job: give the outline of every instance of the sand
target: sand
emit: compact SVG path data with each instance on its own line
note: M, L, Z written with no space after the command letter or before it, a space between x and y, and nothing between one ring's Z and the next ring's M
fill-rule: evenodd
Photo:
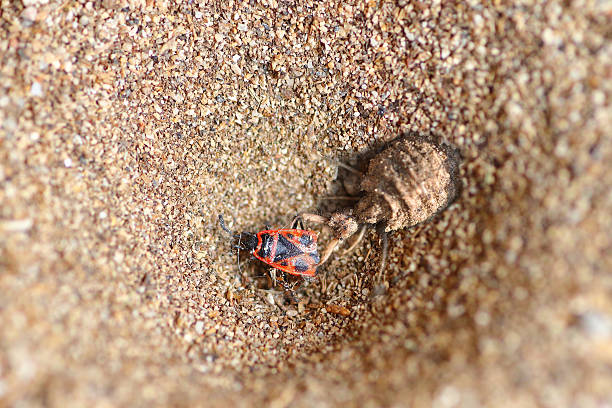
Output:
M17 407L56 406L320 406L461 407L484 406L602 407L612 405L612 140L612 59L611 2L459 2L286 2L274 0L235 2L87 1L26 0L2 2L0 25L0 405ZM238 232L287 225L296 213L352 205L339 197L338 162L350 162L408 131L437 135L460 149L462 191L456 202L429 223L391 233L388 267L377 273L381 243L374 231L349 255L338 249L312 282L286 278L295 288L294 299L269 277L267 267L245 257L239 269L229 239L217 223L219 213ZM320 246L331 238L322 230Z

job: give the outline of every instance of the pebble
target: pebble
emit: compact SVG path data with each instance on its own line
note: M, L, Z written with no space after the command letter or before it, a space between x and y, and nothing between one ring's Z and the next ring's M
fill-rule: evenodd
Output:
M38 97L43 96L43 92L42 85L38 82L33 82L30 89L30 95L34 97Z

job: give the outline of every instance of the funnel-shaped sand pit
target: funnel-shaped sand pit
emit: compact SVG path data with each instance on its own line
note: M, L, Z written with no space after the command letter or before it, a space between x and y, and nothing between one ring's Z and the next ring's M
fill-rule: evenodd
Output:
M88 2L25 0L2 5L0 24L0 406L406 406L417 407L526 406L602 406L612 401L612 233L612 150L610 6L607 2L492 5L409 2L198 2L114 1ZM457 149L461 159L455 201L426 222L389 232L387 266L379 269L382 243L372 227L350 253L348 241L340 244L310 282L278 273L274 280L263 263L236 256L230 239L217 223L220 213L234 232L286 227L297 213L328 214L355 204L341 186L348 174L343 165L362 166L358 158L374 154L398 136L409 133L434 135ZM305 225L319 232L320 251L334 237L318 225ZM375 214L359 222L380 222Z

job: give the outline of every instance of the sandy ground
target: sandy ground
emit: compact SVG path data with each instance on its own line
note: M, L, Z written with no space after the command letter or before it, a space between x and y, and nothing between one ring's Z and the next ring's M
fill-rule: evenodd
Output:
M495 4L397 1L225 1L213 2L105 1L4 0L0 18L0 405L5 406L321 406L467 407L478 406L606 407L612 405L612 109L612 4L608 1ZM438 135L458 147L462 156L460 199L432 222L391 234L389 267L377 274L380 244L373 231L351 255L339 250L310 283L297 281L294 301L267 276L267 269L257 262L244 262L239 271L227 236L216 223L222 213L232 228L255 231L267 224L283 226L299 211L326 211L352 202L325 198L341 191L336 178L338 160L350 162L409 130ZM330 237L323 231L321 245Z

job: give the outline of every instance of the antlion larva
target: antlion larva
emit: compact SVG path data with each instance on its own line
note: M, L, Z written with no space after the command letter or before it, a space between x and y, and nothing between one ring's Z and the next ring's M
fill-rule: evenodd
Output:
M360 189L364 193L353 208L348 208L334 213L328 217L312 214L301 214L304 220L316 223L324 223L332 230L334 237L323 253L319 264L325 262L339 243L360 231L353 248L362 237L367 226L375 225L383 240L383 253L381 259L381 270L386 265L387 245L386 233L404 228L408 228L427 221L450 205L458 196L460 189L459 169L460 157L457 149L437 137L414 134L409 134L394 140L388 146L369 161L367 169L360 182Z

